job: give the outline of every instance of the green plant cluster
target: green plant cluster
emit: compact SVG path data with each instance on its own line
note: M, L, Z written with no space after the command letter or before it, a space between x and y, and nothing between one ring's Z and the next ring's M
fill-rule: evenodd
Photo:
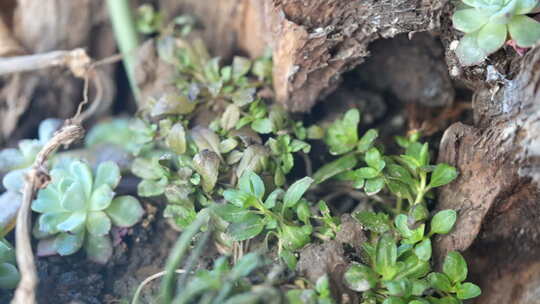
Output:
M304 193L308 190L313 181L309 176L295 182L285 191L279 187L267 194L263 180L253 172L248 171L240 178L237 189L228 189L223 194L227 203L218 205L213 210L226 221L230 223L226 231L234 240L239 241L251 239L264 232L267 238L272 234L278 239L278 253L287 263L291 269L296 269L296 256L292 253L310 243L312 234L330 238L337 232L339 223L335 218L331 217L328 207L323 200L318 203L319 212L314 214L311 209L312 203L303 198ZM314 227L312 221L317 221L323 224Z
M502 47L508 38L512 39L518 47L526 48L532 46L540 40L540 22L526 15L532 13L539 5L538 0L462 0L463 4L454 14L452 18L453 25L456 29L465 33L464 37L460 40L458 48L456 50L456 54L463 65L472 65L480 63L485 60L488 56Z
M8 241L3 238L0 241L0 288L5 289L11 289L16 287L20 279L20 275L15 265L16 265L15 253L14 249Z
M413 208L406 214L399 214L392 221L387 214L366 211L354 214L358 221L371 232L371 241L362 244L364 255L362 259L363 263L355 263L351 265L345 274L344 280L351 289L362 293L363 303L406 304L457 304L480 295L480 288L472 283L464 282L467 276L467 264L461 255L457 252L450 252L444 260L443 273L431 272L431 266L432 250L431 237L437 234L446 234L451 230L456 220L456 212L452 210L440 211L434 215L429 223L429 233L424 233L427 231L428 213L424 211L418 213L418 209Z
M235 187L244 172L251 171L259 174L276 186L280 187L286 184L286 176L293 169L296 153L309 153L310 147L306 139L321 137L322 130L315 126L306 129L301 122L296 122L278 105L269 106L257 93L269 85L272 61L267 57L252 61L242 57L235 57L230 65L221 66L219 58L210 58L203 44L197 40L190 44L183 40L165 37L157 44L161 59L173 65L177 74L174 79L177 89L156 99L150 99L141 112L148 135L148 141L154 147L142 154L133 163L132 172L142 180L138 188L138 195L145 197L165 195L169 203L165 211L166 217L171 218L177 226L184 227L193 221L198 210L208 206L220 198L224 190ZM202 119L202 123L193 123Z
M46 188L39 191L36 198L32 204L32 210L40 214L34 227L34 236L41 240L38 246L39 250L42 254L59 254L63 256L73 254L83 246L89 259L99 263L106 263L112 254L112 245L109 233L113 225L117 227L131 227L140 220L144 212L138 200L131 196L123 196L115 197L114 190L120 181L121 177L119 167L114 162L105 162L100 164L94 174L88 164L78 160L73 159L56 164L51 172L52 180Z
M358 109L350 109L343 118L335 121L329 128L324 141L328 146L331 154L340 156L336 159L322 166L313 176L316 183L321 183L331 178L350 183L353 189L363 189L367 195L374 195L385 189L397 197L395 212L400 213L406 203L410 206L425 204L425 198L433 195L431 189L447 184L457 177L457 172L455 168L443 163L435 165L430 165L430 157L428 144L418 142L419 133L412 134L409 138L397 137L397 143L406 151L400 155L384 155L383 147L375 145L379 133L373 129L366 131L364 135L359 136L358 127L360 116Z
M456 169L444 163L430 165L429 145L420 143L418 133L411 134L408 138L396 137L397 144L405 151L401 155L385 155L383 148L376 143L378 132L373 129L367 131L361 136L357 133L361 114L355 109L350 109L342 118L335 121L328 129L325 140L331 154L338 155L338 158L320 168L314 175L315 182L321 183L332 178L349 184L352 189L363 190L369 197L380 193L391 194L393 198L385 198L378 206L386 212L363 211L354 214L357 220L371 233L369 242L362 244L365 253L361 258L363 263L352 264L344 278L351 289L362 292L363 303L405 304L438 303L461 303L461 300L472 298L480 295L480 289L472 283L463 283L467 274L467 267L463 258L456 252L450 253L445 260L444 273L431 272L431 237L437 234L445 234L451 231L458 215L452 210L440 211L431 218L427 206L427 198L433 197L432 189L451 183L457 176Z

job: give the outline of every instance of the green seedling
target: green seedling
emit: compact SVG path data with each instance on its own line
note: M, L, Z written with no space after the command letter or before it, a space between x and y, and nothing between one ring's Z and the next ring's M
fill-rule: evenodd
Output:
M32 211L40 213L34 228L34 236L41 240L38 246L44 252L50 254L71 255L83 246L89 259L99 263L105 263L112 256L112 246L109 234L112 226L121 227L131 227L140 220L144 212L138 200L131 196L125 196L115 197L114 191L121 178L119 168L115 163L109 162L101 163L94 174L91 169L86 163L78 160L70 160L55 166L51 172L52 180L46 188L39 191L36 199L32 204Z
M309 202L303 196L313 182L312 178L306 177L295 182L286 191L278 188L267 194L263 180L253 172L248 171L241 178L238 184L238 189L227 189L223 194L227 203L216 206L214 210L222 218L230 224L226 231L237 241L247 240L264 233L267 237L274 234L278 240L278 252L287 263L290 268L294 269L296 264L296 258L292 252L301 248L311 241L312 234L320 229L313 226L312 219L321 219L324 224L320 231L325 231L338 228L337 223L329 215L329 210L324 202L319 203L319 207L323 216L319 217L311 211Z
M462 65L468 66L481 63L491 54L501 48L508 39L513 40L518 47L526 48L532 46L540 40L540 23L527 15L537 8L539 4L538 0L463 0L463 5L454 14L452 18L454 27L458 30L465 33L464 37L460 40L456 53Z
M420 212L410 209L408 215L400 214L392 221L386 214L366 211L355 214L356 219L371 233L371 241L362 244L364 250L363 263L353 263L345 273L344 279L348 286L355 291L362 292L362 297L366 303L401 303L405 304L436 303L462 303L462 300L470 299L480 295L480 287L468 282L464 282L467 276L467 265L462 256L457 252L450 252L444 261L443 273L431 272L432 250L431 237L436 234L445 234L450 232L456 220L456 212L452 210L446 210L436 213L429 222L429 233L425 233L428 229L427 217L414 217Z

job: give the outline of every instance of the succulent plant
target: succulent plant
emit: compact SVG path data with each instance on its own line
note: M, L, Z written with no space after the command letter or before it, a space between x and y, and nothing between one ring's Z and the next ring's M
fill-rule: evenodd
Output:
M15 288L18 283L20 278L20 274L15 266L16 261L15 256L15 252L12 246L3 237L0 241L0 288L4 289L8 289Z
M463 0L464 6L456 11L452 18L454 27L458 30L466 33L459 43L456 53L461 63L466 66L481 63L489 55L493 53L502 47L508 38L512 39L518 47L530 47L540 40L540 23L525 15L532 13L539 4L539 0Z
M88 164L78 160L73 160L55 165L51 172L52 182L44 189L39 191L36 199L32 205L32 210L41 213L34 228L34 235L41 240L38 246L38 253L68 255L75 253L83 246L89 259L99 263L105 263L110 257L112 253L112 246L109 234L112 225L119 227L130 227L139 221L144 212L138 200L131 196L125 196L115 197L114 189L121 179L119 168L114 162L104 162L99 165L93 178L92 171Z

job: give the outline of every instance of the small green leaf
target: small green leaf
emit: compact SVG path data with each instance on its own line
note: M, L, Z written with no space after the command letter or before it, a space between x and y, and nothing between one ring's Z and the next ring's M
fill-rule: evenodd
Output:
M413 223L420 222L426 220L429 216L429 212L426 207L425 204L417 204L412 206L409 210L408 214L409 220Z
M186 134L184 126L180 123L175 123L172 127L167 136L165 140L167 147L177 154L185 154L187 147L186 138Z
M477 297L481 295L481 289L476 285L472 283L466 282L468 283L461 284L457 291L457 297L460 299L464 300L471 299Z
M284 196L284 200L285 207L289 208L295 206L297 202L301 199L304 194L309 188L313 182L313 179L309 177L304 177L291 185L286 192Z
M448 209L450 210L444 210L439 212L432 218L431 223L431 234L446 234L450 232L454 225L457 219L457 215L456 211Z
M374 268L376 272L382 275L384 280L388 280L393 278L397 271L396 267L395 267L397 259L397 247L396 242L393 237L389 233L385 233L378 240L376 249L375 266Z
M313 178L316 184L322 183L323 182L341 173L351 169L357 164L357 158L352 154L348 154L337 159L325 165L315 172Z
M379 173L380 172L375 169L370 167L362 167L364 168L360 168L354 171L357 177L364 179L372 179L378 176Z
M215 206L214 210L216 213L218 215L226 221L233 223L239 223L245 220L247 216L254 213L246 209L235 206L231 204L222 204Z
M377 177L375 178L366 180L365 183L364 188L367 195L374 195L381 191L383 188L385 184L384 178L382 177Z
M453 181L457 176L457 170L453 167L447 164L441 163L436 166L431 176L431 181L430 179L429 187L433 188L448 184L449 183Z
M364 153L365 152L372 147L375 140L378 136L378 131L374 129L370 129L365 133L359 141L358 144L357 148L358 152Z
M144 214L144 210L137 199L132 196L119 196L114 199L110 205L105 211L107 215L111 218L112 222L115 226L122 227L130 227L134 225L141 219Z
M418 296L422 296L425 291L430 287L428 283L425 279L420 279L422 280L411 280L412 286L412 295ZM409 302L409 304L422 304L425 302L414 303L414 300L413 302ZM426 304L429 304L429 302L426 302Z
M84 246L87 256L90 260L100 264L104 264L111 258L113 251L111 239L108 235L100 236L90 235L86 238Z
M214 188L217 182L218 177L219 173L220 161L219 156L214 152L207 150L203 150L195 155L193 159L193 168L201 175L202 179L202 188L206 193L210 193Z
M84 211L78 211L70 213L70 215L64 221L59 223L57 227L60 231L67 232L75 232L81 230L87 218L87 213Z
M309 220L311 216L311 212L308 204L307 201L303 200L301 200L299 204L297 205L296 212L299 220L300 219L304 224L308 224L310 223Z
M477 9L471 8L457 10L452 17L453 25L457 30L467 33L471 33L477 31L489 21L489 15L487 15L485 11Z
M238 190L232 189L228 189L224 191L223 196L225 200L231 203L236 206L241 207L246 207L249 201L253 196L250 194L246 192Z
M509 30L511 38L515 41L518 46L523 47L528 47L532 46L540 40L540 22L537 21L527 16L522 15L518 15L513 17L508 25Z
M176 93L167 93L160 97L152 108L150 115L154 117L165 115L184 114L188 114L192 112L196 107L197 103L189 99L188 96L174 92Z
M400 214L396 216L394 221L396 228L403 238L408 238L412 237L413 233L412 230L409 229L408 224L408 220L407 216L403 214Z
M283 241L285 248L292 250L297 250L301 248L305 245L310 242L311 226L305 226L301 227L288 225L282 225L281 237Z
M285 249L281 251L280 256L287 265L290 270L293 271L296 269L297 261L297 259L295 255L290 251Z
M372 168L378 171L379 173L385 167L385 163L383 159L382 158L381 154L377 148L371 148L366 152L365 157L365 162Z
M478 45L488 54L493 53L502 47L507 39L507 24L488 23L479 31L477 37L478 41Z
M351 109L344 115L343 119L336 120L328 129L325 139L326 144L329 146L331 155L338 155L346 153L354 149L357 144L358 138L357 130L360 119L360 112L356 109Z
M273 128L272 121L268 118L262 118L264 119L259 119L254 121L251 125L251 128L258 133L263 134L267 134L272 132Z
M164 171L161 167L157 161L147 159L143 158L136 158L133 162L132 166L132 170L133 174L143 179L153 180L162 178L164 175Z
M344 280L348 287L353 290L359 292L364 292L371 289L375 287L378 281L378 276L371 268L361 264L353 263L345 273L344 276Z
M0 288L5 289L11 289L16 288L20 280L20 275L17 269L13 264L7 263L0 263Z
M243 174L238 183L238 188L244 192L249 193L261 200L265 193L265 186L263 180L256 174L251 171L248 171Z
M452 285L449 280L447 276L444 274L436 272L434 272L429 274L427 278L431 286L436 289L440 291L446 292L450 292L452 289Z
M197 214L194 207L191 205L180 205L168 204L163 212L163 218L169 218L173 219L176 225L181 228L187 228L196 218Z
M96 175L93 186L94 190L99 188L101 185L106 184L112 189L116 188L121 179L120 170L117 164L111 161L100 163L97 169Z
M78 180L73 182L72 182L65 192L61 202L62 207L67 210L71 211L75 211L84 210L86 207L87 198L85 194L84 186ZM91 181L91 176L90 179Z
M89 203L88 210L93 211L99 211L107 208L110 204L115 194L114 192L108 184L102 184L100 187L93 191Z
M227 131L232 129L235 127L238 122L240 118L240 109L237 105L233 104L229 104L231 105L228 105L223 114L220 120L221 125L223 129Z
M254 237L261 233L263 229L265 224L261 216L256 215L252 213L248 214L241 223L233 223L228 227L227 232L237 241L241 241L253 238Z
M236 174L239 178L247 171L260 172L264 167L268 159L269 153L268 149L261 145L255 144L247 147L244 151L239 164L237 166L236 170Z
M255 88L245 88L247 89L242 89L237 91L233 93L232 98L233 101L237 106L242 107L253 102L255 99L254 94L255 96L256 90Z
M453 252L449 252L444 261L443 266L443 271L453 283L456 283L464 281L467 278L468 270L466 262L462 255L456 251L451 251Z
M389 295L394 296L400 297L404 297L406 298L410 296L412 292L412 287L411 282L407 279L398 279L400 280L387 281L383 282L383 285L388 289Z
M168 182L167 178L163 178L159 180L143 180L138 184L137 188L138 194L142 197L149 197L161 195L165 192L165 187L167 186Z
M269 209L270 209L274 208L278 199L283 196L284 192L282 189L278 188L277 188L268 195L264 203L264 206Z
M108 234L111 228L111 221L105 213L101 211L88 212L88 218L86 222L86 228L89 233L98 236L100 236Z
M478 44L477 41L478 32L474 32L467 34L461 39L455 52L462 66L469 66L483 62L488 55Z
M432 241L428 238L423 240L423 241L416 245L414 251L416 255L420 260L428 262L430 260L432 252L431 242Z
M209 129L201 126L197 126L190 131L190 135L193 140L200 151L206 150L210 150L214 152L219 156L219 146L220 142L219 137L216 133Z
M54 247L60 256L70 255L78 251L82 247L84 238L84 230L81 230L81 232L75 233L61 233L55 238L54 243Z
M81 161L72 161L69 170L72 175L80 185L82 187L84 196L89 198L92 191L93 180L92 173L91 169L88 164Z
M245 57L235 56L233 59L232 67L233 71L233 80L237 80L248 73L251 67L251 61Z
M390 230L389 219L387 214L381 213L377 213L369 211L360 211L362 212L357 212L352 215L367 229L376 233L381 234L389 230Z

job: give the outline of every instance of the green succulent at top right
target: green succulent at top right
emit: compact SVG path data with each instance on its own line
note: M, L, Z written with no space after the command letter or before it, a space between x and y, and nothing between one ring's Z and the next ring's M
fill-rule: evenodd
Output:
M465 36L461 40L456 50L456 54L462 64L467 66L481 63L489 55L500 49L509 38L513 40L517 46L525 48L530 47L540 40L540 23L532 18L525 15L533 13L539 4L539 0L462 0L464 5L457 10L452 17L453 25L457 30L465 32Z

